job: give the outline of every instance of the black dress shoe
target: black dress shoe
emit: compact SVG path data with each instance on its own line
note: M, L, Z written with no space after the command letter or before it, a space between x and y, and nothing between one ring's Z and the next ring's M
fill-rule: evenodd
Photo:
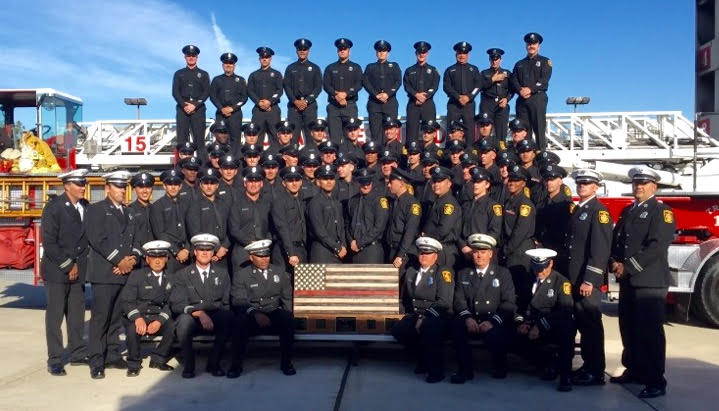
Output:
M647 385L638 395L639 398L654 398L660 396L662 396L666 394L666 388L662 387L651 386Z
M558 374L556 370L552 367L545 367L543 370L541 376L540 374L540 379L546 381L552 381L556 379Z
M69 365L73 366L88 365L89 363L89 357L85 356L87 357L76 359L74 359L70 361Z
M120 358L116 360L108 362L105 363L105 368L118 369L127 369L128 365L126 361Z
M295 375L296 371L292 363L291 362L281 366L281 371L282 371L284 375L289 376Z
M163 363L154 362L150 361L149 368L153 369L157 369L163 371L170 371L174 370L174 367L167 365L169 364Z
M568 392L572 390L572 386L570 377L568 376L561 376L559 380L559 383L557 387L557 391L564 392Z
M182 378L189 379L191 379L195 377L195 372L193 371L183 371L182 374Z
M127 377L134 377L139 376L140 370L141 369L133 368L128 368L128 369L126 373Z
M238 378L241 374L244 368L240 367L231 367L228 371L226 376L228 377L226 378L233 379Z
M635 379L628 370L625 370L621 375L617 376L610 377L610 382L612 383L623 384L636 383L636 377Z
M56 364L52 365L48 365L48 371L51 375L56 376L65 376L66 372L64 368L61 364Z
M603 374L598 376L593 374L586 371L581 372L572 376L571 381L573 385L584 386L601 385L605 385L605 380Z
M444 379L444 375L442 374L429 374L425 379L427 383L437 383L443 380Z
M94 367L92 368L91 369L91 378L94 379L101 379L105 378L105 375L104 368L98 367Z

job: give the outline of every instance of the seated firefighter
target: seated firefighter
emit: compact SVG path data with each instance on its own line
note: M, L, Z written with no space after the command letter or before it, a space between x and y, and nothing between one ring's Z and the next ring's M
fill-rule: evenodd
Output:
M248 252L251 264L234 274L231 294L233 307L236 313L235 332L237 336L232 365L227 377L236 378L242 371L242 361L248 337L252 335L271 334L279 336L281 353L280 369L286 376L295 375L296 371L292 363L292 349L294 338L294 324L292 312L292 286L289 274L280 266L270 264L270 258L272 241L268 239L252 242L244 248Z
M206 371L217 377L225 376L225 371L219 366L225 344L229 337L234 315L229 308L230 286L230 279L226 270L215 265L212 261L215 251L220 245L219 238L210 234L197 234L191 238L190 242L193 248L194 263L176 272L173 276L173 288L170 299L172 311L177 315L176 324L176 334L181 347L184 367L182 378L195 378L195 354L192 346L193 338L197 333L215 334L214 344L207 361Z
M430 237L419 237L415 243L419 251L418 262L409 266L404 277L404 291L402 301L406 315L392 327L391 333L397 341L411 349L417 356L416 374L427 374L426 382L435 383L444 379L443 364L443 344L450 321L454 289L453 278L454 273L450 267L443 267L437 264L438 254L442 248L442 243Z
M140 372L142 359L140 348L141 337L146 335L150 336L161 335L162 339L152 352L149 366L163 371L170 371L174 368L166 364L169 359L174 337L174 323L171 319L169 300L172 288L171 275L166 269L171 247L169 242L160 240L146 242L142 247L145 257L146 266L132 271L119 297L125 329L127 347L128 351L127 360L128 367L127 372L128 377L138 376Z
M472 251L473 266L458 271L454 297L454 310L456 314L452 329L452 338L457 357L458 371L451 378L452 383L461 384L474 377L472 363L471 349L468 343L469 339L482 339L492 355L493 367L492 377L500 379L506 377L507 348L516 310L515 291L511 275L507 269L493 262L494 251L497 244L495 239L490 235L477 233L469 236L467 242Z
M573 317L573 302L571 284L564 276L553 270L553 258L558 254L553 250L541 248L525 251L530 258L531 269L537 279L531 289L532 295L524 315L518 315L515 320L518 324L516 332L518 350L543 370L541 378L547 381L553 381L559 373L560 380L556 390L564 392L571 391L571 369L574 352L574 337L576 332Z

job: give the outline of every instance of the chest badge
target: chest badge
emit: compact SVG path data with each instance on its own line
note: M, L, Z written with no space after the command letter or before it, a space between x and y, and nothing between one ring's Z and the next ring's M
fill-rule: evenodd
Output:
M582 221L586 220L586 219L588 215L586 212L582 212L579 216L579 220L583 220Z
M547 293L547 297L550 298L554 297L554 290L550 288Z
M237 82L237 84L240 80L240 78L239 77L235 77L235 82Z
M270 75L270 77L274 78L275 77L275 73L273 72L271 72Z
M645 211L643 212L638 216L642 219L646 219L648 215L648 213L649 212Z
M273 274L273 280L275 283L279 283L280 282L280 278L279 275L275 274L274 276Z
M541 62L539 61L538 61L535 63L536 67L540 67L541 66Z
M498 279L496 278L494 279L493 279L492 283L492 287L497 288L499 287L500 283Z
M427 71L426 69L427 74L431 74L432 70L428 68Z
M314 70L313 69L312 66L308 66L307 70L310 71Z
M202 77L201 73L197 73L197 78L201 78Z
M216 277L215 276L214 281L215 286L219 286L219 279L220 278Z
M434 281L433 277L432 276L428 276L427 281L427 282L429 286L433 285Z

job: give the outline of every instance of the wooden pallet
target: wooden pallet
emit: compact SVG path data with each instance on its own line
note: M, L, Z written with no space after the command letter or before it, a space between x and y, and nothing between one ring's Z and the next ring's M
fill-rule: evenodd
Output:
M372 315L362 314L355 315L349 314L335 315L329 314L327 315L301 315L295 317L295 330L298 332L312 334L328 333L349 334L389 334L393 324L401 319L403 315L397 314L376 314Z

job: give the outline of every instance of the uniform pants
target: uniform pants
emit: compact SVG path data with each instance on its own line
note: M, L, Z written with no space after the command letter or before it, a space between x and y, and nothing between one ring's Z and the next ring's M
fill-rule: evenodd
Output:
M507 346L509 340L507 329L502 326L495 326L490 330L483 334L479 334L469 333L464 319L455 316L452 326L452 340L456 355L458 367L458 373L463 374L470 374L473 372L471 348L468 342L471 339L482 339L492 356L494 370L506 370ZM478 324L483 321L477 320Z
M364 247L357 253L352 256L352 264L385 264L385 253L383 245L379 242L375 242L372 244Z
M523 251L520 251L506 259L505 265L511 274L517 296L517 303L519 312L524 312L528 304L532 297L532 285L536 282L536 278L529 268L530 263L530 259L525 255Z
M384 104L369 100L367 104L367 109L369 117L370 134L371 140L379 144L383 147L385 143L385 139L383 122L386 117L390 117L396 119L398 115L398 103L396 97L392 97Z
M534 135L539 150L545 150L547 145L545 132L546 126L546 111L548 98L546 93L540 93L534 94L528 99L524 99L519 96L516 105L516 116L528 125L528 130L527 138L530 138Z
M206 107L202 104L196 111L189 115L185 113L182 107L177 106L176 113L177 135L177 143L183 143L189 141L190 131L192 134L192 140L197 146L199 151L201 147L204 151L204 146L206 127ZM205 156L200 158L207 158Z
M281 110L277 104L271 106L270 112L262 110L257 106L253 107L251 121L257 125L260 129L258 139L260 146L264 146L265 142L268 141L272 144L277 144L276 124L281 121Z
M229 117L225 117L219 110L216 113L216 121L223 120L227 127L230 135L229 142L233 149L241 145L242 129L242 123L243 119L242 110L235 108L235 112L234 110Z
M562 377L569 377L572 370L572 361L574 354L574 339L576 332L573 320L568 315L567 318L551 322L551 327L549 331L542 331L539 338L535 340L530 340L527 335L516 334L515 346L518 351L541 369L545 367L555 367ZM554 348L555 346L559 348L555 352Z
M588 372L596 376L602 376L606 368L604 346L604 330L602 320L602 314L600 310L601 298L601 292L595 287L589 297L574 296L575 300L575 319L577 328L581 335L580 338L581 354L583 361L583 368Z
M244 356L248 338L255 335L278 335L280 340L281 360L281 365L288 365L292 360L292 351L294 340L294 320L291 312L281 309L275 309L273 312L263 314L268 316L270 320L270 325L266 328L261 328L258 324L253 313L247 314L244 312L238 312L235 318L234 332L233 337L236 342L233 348L233 367L241 366Z
M417 141L420 139L420 125L422 121L432 120L436 120L436 107L433 100L427 100L423 105L418 106L412 101L408 102L406 110L407 115L406 122L406 142Z
M336 264L341 264L342 262L334 253L334 252L326 248L318 241L313 241L311 245L310 254L310 263Z
M63 338L61 326L64 317L66 323L68 338L68 348L71 362L83 359L87 354L87 347L83 338L84 332L84 315L85 311L84 284L79 282L69 283L44 282L47 300L45 316L45 326L48 355L47 365L61 365L63 354Z
M495 135L498 141L506 141L510 108L509 103L505 108L501 108L498 103L492 98L481 98L479 113L488 113L493 120Z
M666 355L666 339L663 327L665 319L665 304L667 288L639 288L623 283L620 288L618 311L619 326L623 345L622 362L630 374L643 384L661 387L665 387L667 382L664 378Z
M91 318L89 324L89 337L88 348L90 360L90 366L94 368L102 368L107 363L122 360L119 335L122 331L121 310L118 303L118 298L123 286L122 284L102 284L92 283L93 301L91 309Z
M358 110L356 102L348 101L346 107L340 107L331 103L327 105L327 119L329 131L329 137L332 142L339 145L344 138L343 127L343 123L350 118L357 118L358 114Z
M142 361L141 348L141 336L136 333L134 321L129 320L126 316L122 318L125 329L126 341L128 352L127 359L128 369L140 369ZM159 334L162 338L161 341L153 350L151 354L151 362L154 363L164 364L169 360L172 346L174 339L175 323L171 320L167 320L153 337ZM157 316L144 316L147 325L156 320Z
M466 128L465 139L466 141L475 142L475 123L474 118L476 105L474 101L470 101L466 105L462 106L458 103L450 102L447 103L447 111L446 120L447 124L454 120L461 118Z
M455 244L451 243L449 244L442 244L443 248L440 250L438 259L437 263L441 266L445 266L450 268L455 269L458 261L459 253Z
M212 320L214 327L212 331L206 331L203 329L199 319L189 314L181 314L177 317L175 327L177 338L180 344L182 353L184 368L184 372L194 372L195 368L195 354L192 343L193 337L200 334L214 334L215 336L212 349L208 357L206 370L212 371L218 368L223 353L224 347L231 333L231 328L234 321L234 316L233 312L227 309L219 309L211 312L206 312Z
M421 367L426 367L428 374L434 376L440 376L444 374L444 360L443 345L444 339L447 333L448 319L444 317L425 316L418 333L415 327L418 316L414 314L410 314L405 316L392 327L391 332L393 336L399 343L412 350L417 354L418 364Z
M301 111L299 110L290 102L288 105L288 113L287 118L295 127L293 132L292 143L295 144L299 144L299 138L301 131L303 134L303 140L305 144L310 141L311 138L309 126L313 121L317 120L317 102L309 103L305 110Z

